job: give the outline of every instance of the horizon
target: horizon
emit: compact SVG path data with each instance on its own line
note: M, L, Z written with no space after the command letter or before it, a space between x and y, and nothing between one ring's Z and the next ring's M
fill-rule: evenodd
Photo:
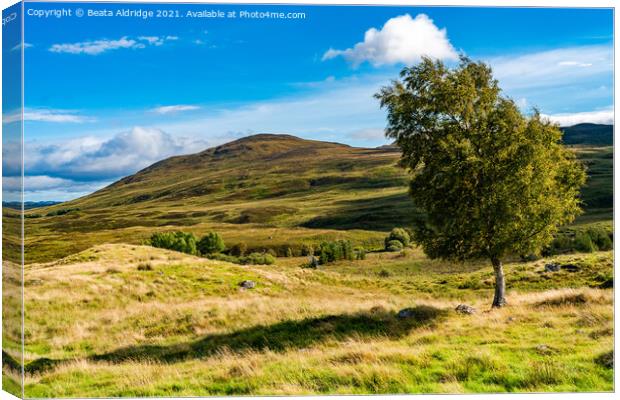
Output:
M525 114L537 106L546 117L567 127L583 122L613 124L613 11L606 9L547 9L387 6L323 6L211 5L223 12L272 10L304 14L304 18L284 19L138 19L94 17L74 18L45 18L27 14L28 10L77 9L155 9L158 5L26 3L24 54L25 74L25 201L66 201L87 195L160 160L176 155L189 154L261 132L283 132L309 140L321 140L368 148L389 144L384 136L385 114L371 95L395 77L404 66L415 64L423 53L453 66L460 54L491 64L504 95L512 98ZM10 112L3 115L3 125L8 128L20 119ZM198 11L203 6L174 4L174 9ZM385 44L397 38L404 44L395 50ZM18 47L3 50L16 55Z

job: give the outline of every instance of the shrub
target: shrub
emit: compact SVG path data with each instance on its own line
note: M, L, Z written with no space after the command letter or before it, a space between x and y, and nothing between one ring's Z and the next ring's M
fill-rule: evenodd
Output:
M209 259L228 262L243 265L270 265L275 263L276 258L270 254L266 253L252 253L246 256L237 257L235 256L218 253L206 254Z
M197 254L197 248L196 239L194 235L190 233L180 232L160 232L158 233L154 233L149 240L149 244L154 247L167 249L185 253L194 255Z
M386 242L386 250L390 252L398 252L404 249L403 243L398 240L392 240L388 242Z
M575 236L574 242L574 246L575 250L582 252L593 252L597 250L596 246L589 234L586 232L577 232Z
M197 247L201 254L205 255L212 254L221 253L225 248L225 244L222 238L218 233L214 232L209 232L206 236L202 237L198 243L197 242Z
M340 240L336 241L326 242L321 243L317 252L319 260L319 264L325 264L345 259L348 260L353 260L354 256L353 249L350 241L346 240Z
M304 243L301 248L301 255L304 256L310 256L314 255L314 250L313 246L308 244Z
M268 253L252 253L247 256L239 258L241 264L264 265L271 265L275 263L276 259L274 256Z
M245 242L241 242L234 245L230 248L229 254L236 257L244 256L247 251L247 246Z
M363 247L359 246L358 246L353 249L355 258L357 260L362 260L366 259L366 251Z
M589 236L599 250L612 250L613 246L612 240L609 235L604 229L600 228L591 228L587 230L588 237Z
M387 249L390 245L389 243L393 241L398 241L402 244L401 248L409 245L411 240L409 233L405 229L401 228L394 228L386 238L385 241L385 248Z

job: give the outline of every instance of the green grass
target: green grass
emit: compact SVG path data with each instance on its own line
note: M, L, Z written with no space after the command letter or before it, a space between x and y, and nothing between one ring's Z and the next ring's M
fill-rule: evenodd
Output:
M614 371L599 360L613 349L613 313L612 290L600 288L601 277L613 274L612 252L562 256L527 263L515 262L506 264L509 307L489 312L492 270L486 263L458 264L428 260L418 249L407 249L401 253L371 253L366 260L337 262L314 270L301 268L305 257L281 258L272 266L241 266L143 246L103 245L52 263L30 265L26 271L26 396L34 397L304 394L574 391L612 391ZM578 271L543 272L546 261L578 265ZM479 312L472 316L461 316L453 310L458 303L472 304ZM397 310L412 306L417 316L406 321L396 317ZM238 283L249 278L258 284L254 290L241 290ZM138 269L147 262L151 270ZM382 269L390 274L380 277Z

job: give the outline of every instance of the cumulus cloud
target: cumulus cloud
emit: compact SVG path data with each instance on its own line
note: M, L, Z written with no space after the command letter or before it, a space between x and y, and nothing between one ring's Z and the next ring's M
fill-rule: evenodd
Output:
M135 127L129 131L120 133L106 140L98 137L83 137L63 142L59 144L43 145L31 143L26 146L25 163L26 173L30 175L43 175L52 177L77 181L89 181L109 179L114 179L131 174L162 159L175 155L200 151L207 147L207 142L186 138L174 137L164 131L152 128Z
M126 36L116 40L103 39L91 41L86 41L73 43L53 44L49 49L49 51L57 53L81 54L94 55L98 55L109 51L121 49L142 49L148 46L161 46L168 40L178 40L177 36L141 36L134 38Z
M371 28L365 32L364 40L345 50L339 50L331 48L323 55L323 60L327 60L342 56L356 67L366 61L376 66L400 63L412 64L420 60L422 56L440 59L457 59L458 55L448 39L446 29L439 29L426 14L418 14L414 19L408 13L388 20L381 29Z
M25 109L23 115L23 121L30 121L49 122L58 123L81 123L94 121L94 118L80 115L75 111L71 110L43 109ZM16 110L7 114L3 115L3 123L6 124L17 122L22 120L22 114L20 110Z
M541 115L562 126L570 126L582 123L610 124L614 124L614 116L613 109L606 109L606 110L572 113L555 114L551 115L543 114Z
M180 112L185 111L197 110L201 108L200 107L193 105L171 105L169 106L165 106L157 107L151 110L153 112L160 114L167 114Z

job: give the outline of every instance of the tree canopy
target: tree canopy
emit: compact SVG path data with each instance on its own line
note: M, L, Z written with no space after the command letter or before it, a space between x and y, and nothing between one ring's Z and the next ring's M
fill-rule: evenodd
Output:
M414 227L413 238L430 257L461 260L486 258L492 261L497 277L500 271L503 286L502 258L510 254L528 254L537 252L551 241L558 227L571 222L580 212L579 190L585 181L585 171L570 149L563 146L559 127L541 116L536 109L529 117L522 114L512 99L503 96L489 66L463 57L459 65L451 70L441 62L425 58L417 65L403 69L398 80L380 90L376 96L388 113L386 136L394 139L402 151L401 163L411 171L410 193L415 205L424 211L423 220ZM501 306L505 301L502 292L494 305Z

